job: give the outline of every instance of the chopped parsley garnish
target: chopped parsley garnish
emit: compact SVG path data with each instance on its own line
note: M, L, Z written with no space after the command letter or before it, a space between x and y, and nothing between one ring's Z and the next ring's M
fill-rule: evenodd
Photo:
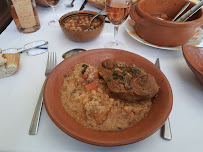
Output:
M83 63L82 67L90 67L88 65L84 64Z
M133 69L133 66L132 65L128 66L132 69Z
M119 78L117 77L113 77L114 80L117 80Z
M118 75L118 71L116 70L114 70L113 75Z
M126 67L122 66L120 68L121 70Z
M130 90L133 90L132 86L131 88L130 86Z
M136 71L140 69L137 67L134 68L135 72Z
M86 70L89 66L85 64L84 64L81 66L85 68L82 70L82 76L84 74Z
M126 72L124 71L123 70L123 75L126 76Z
M111 81L110 77L107 77L107 81L111 82Z
M117 130L122 130L122 128L120 127L116 127L119 129Z

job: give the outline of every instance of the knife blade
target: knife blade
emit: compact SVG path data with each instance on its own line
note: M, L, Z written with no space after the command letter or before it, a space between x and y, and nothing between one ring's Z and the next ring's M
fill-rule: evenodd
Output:
M163 139L170 140L172 139L172 134L170 124L169 118L168 117L165 123L161 128L161 136ZM155 63L155 64L160 70L160 62L158 57Z
M155 64L160 70L160 64L159 59L158 57L155 63Z
M84 0L83 4L82 5L79 10L80 10L80 11L84 9L85 6L88 1L89 0Z

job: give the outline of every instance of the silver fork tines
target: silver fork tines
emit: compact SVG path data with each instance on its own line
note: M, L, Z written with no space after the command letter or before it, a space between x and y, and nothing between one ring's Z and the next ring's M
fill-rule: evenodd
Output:
M30 126L29 133L29 135L36 135L38 131L38 128L40 120L41 112L43 104L43 98L44 86L49 75L55 67L57 64L56 54L55 52L52 52L48 53L47 63L45 73L46 78L43 85L37 102L33 116Z

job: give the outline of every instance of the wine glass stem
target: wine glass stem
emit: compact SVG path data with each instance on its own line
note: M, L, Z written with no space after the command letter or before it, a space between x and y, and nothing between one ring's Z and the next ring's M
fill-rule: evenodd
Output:
M52 6L53 12L53 14L56 21L57 19L57 14L54 6Z
M113 43L118 44L117 39L118 32L119 26L120 25L114 25L114 38Z

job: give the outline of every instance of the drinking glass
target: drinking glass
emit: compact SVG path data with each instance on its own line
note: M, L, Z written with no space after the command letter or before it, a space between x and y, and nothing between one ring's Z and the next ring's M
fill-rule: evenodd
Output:
M126 20L129 14L130 9L131 5L131 0L106 0L105 4L106 14L109 20L114 26L114 40L110 42L108 42L105 46L105 47L110 48L124 48L124 44L121 42L117 41L118 30L120 25Z
M59 1L60 0L45 0L46 3L51 7L52 7L53 11L53 16L54 14L55 19L49 22L48 25L53 26L59 26L59 22L57 18L57 14L55 8L57 5Z

